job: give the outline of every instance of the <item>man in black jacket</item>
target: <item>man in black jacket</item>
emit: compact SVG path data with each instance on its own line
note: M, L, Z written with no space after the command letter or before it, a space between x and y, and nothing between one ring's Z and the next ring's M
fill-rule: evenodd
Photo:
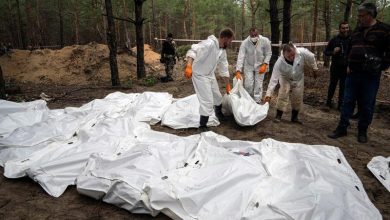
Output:
M347 56L349 41L350 40L349 25L347 22L341 22L339 25L339 34L331 39L328 43L327 47L325 49L324 54L327 56L332 56L332 60L330 70L330 83L328 89L328 94L326 104L329 108L332 108L332 100L338 83L339 81L339 89L338 102L337 109L340 110L341 106L343 100L344 92L345 81L347 73Z
M347 128L349 125L349 120L353 112L356 100L358 105L359 118L358 123L358 142L363 143L367 143L367 130L372 121L377 93L379 88L381 72L390 66L390 26L375 19L377 14L377 10L375 4L371 3L364 3L358 7L358 15L359 25L351 35L350 51L348 57L348 64L347 75L345 85L345 93L339 123L335 131L327 136L334 139L347 135Z
M166 39L163 43L162 47L161 56L160 62L165 64L165 68L166 76L161 79L163 83L164 82L173 81L172 75L174 66L176 62L176 44L173 40L173 36L172 33L169 33Z

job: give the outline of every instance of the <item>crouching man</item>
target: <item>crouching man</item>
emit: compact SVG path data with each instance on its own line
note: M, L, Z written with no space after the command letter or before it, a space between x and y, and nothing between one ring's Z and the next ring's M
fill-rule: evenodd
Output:
M291 106L292 108L291 121L295 123L301 123L298 118L298 115L302 107L303 102L304 80L304 67L307 66L314 70L314 77L316 77L316 73L318 69L314 54L305 48L296 48L291 42L282 46L282 54L275 63L264 101L268 103L271 99L272 94L279 81L280 87L278 95L276 107L277 109L275 122L280 122L284 111L286 111L290 96L290 90L291 92Z

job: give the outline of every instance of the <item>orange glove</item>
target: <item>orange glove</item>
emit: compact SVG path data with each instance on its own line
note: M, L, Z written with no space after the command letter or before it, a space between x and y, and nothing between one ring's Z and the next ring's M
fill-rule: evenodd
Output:
M269 64L264 63L260 66L259 70L259 74L264 74L266 72L268 65Z
M185 76L188 80L189 79L192 77L192 65L191 64L187 64L185 70L184 74L185 72Z
M241 73L240 71L236 71L235 76L237 80L242 80Z
M226 90L227 94L229 94L231 90L231 87L229 82L226 86Z
M264 102L270 102L271 98L270 96L266 96L264 99Z

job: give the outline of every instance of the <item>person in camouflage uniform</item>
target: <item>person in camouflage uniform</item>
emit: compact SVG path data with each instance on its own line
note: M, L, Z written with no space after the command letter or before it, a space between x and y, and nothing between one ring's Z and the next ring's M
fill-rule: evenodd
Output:
M160 79L163 82L173 81L172 75L174 66L176 63L176 55L177 57L176 50L176 44L173 40L173 36L172 33L169 33L165 41L163 42L161 56L161 60L160 58L161 63L164 63L165 67L166 76Z

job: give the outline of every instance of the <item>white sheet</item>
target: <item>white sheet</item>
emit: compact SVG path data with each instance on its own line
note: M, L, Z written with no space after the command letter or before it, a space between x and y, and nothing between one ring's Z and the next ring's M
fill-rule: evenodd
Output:
M377 157L373 157L371 161L367 164L367 167L374 175L383 185L390 193L390 157L384 158L386 157L380 156L375 156Z
M103 200L136 213L147 213L155 215L160 211L174 219L320 219L382 219L380 214L368 198L360 181L347 162L339 149L331 146L313 146L280 142L267 138L261 142L231 141L225 137L209 132L183 138L148 130L137 142L119 155L95 155L91 157L86 168L77 180L77 187L80 193Z
M161 124L170 127L174 129L193 128L199 127L200 116L199 111L199 102L196 94L194 94L184 98L178 99L173 102L167 110L162 119ZM211 127L212 126L218 126L220 123L214 113L209 119L207 126Z
M160 212L177 219L381 219L381 215L369 200L360 181L347 162L339 149L331 146L313 146L280 142L270 139L266 139L260 142L234 141L211 132L185 137L181 137L151 130L149 124L153 124L172 112L165 112L171 107L172 97L169 93L155 93L148 92L140 94L113 93L102 99L95 100L78 108L69 107L61 110L47 110L43 107L35 110L47 111L44 117L30 118L22 114L28 114L32 110L21 106L2 111L0 105L0 116L20 117L20 123L15 123L16 128L0 138L0 161L4 169L4 175L10 178L17 178L27 175L39 183L50 195L58 197L65 191L68 185L76 184L80 192L94 198L101 198L105 201L136 213L148 213L155 216ZM178 116L177 121L184 119Z
M235 120L239 125L244 126L252 126L256 124L266 118L269 108L269 103L261 104L257 104L245 89L243 86L242 80L237 80L239 81L234 80L234 86L230 93L231 94L225 94L222 101L222 105L224 114L228 115L233 114Z

